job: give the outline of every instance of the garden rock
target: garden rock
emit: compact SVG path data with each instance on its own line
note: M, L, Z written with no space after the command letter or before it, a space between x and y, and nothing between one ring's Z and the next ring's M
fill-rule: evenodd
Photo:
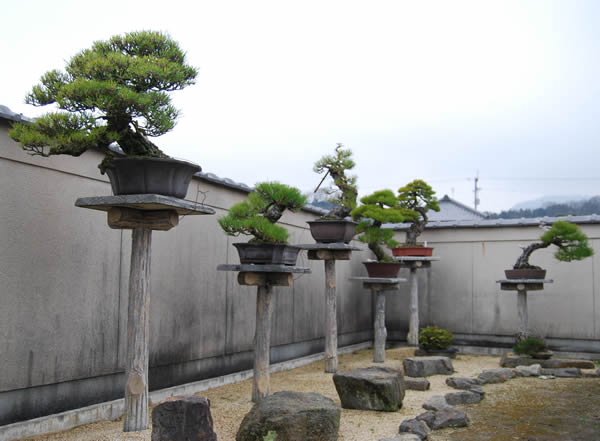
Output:
M404 380L406 389L409 390L425 391L430 389L430 381L425 378L405 378Z
M589 360L569 359L555 359L555 358L544 360L537 359L525 356L521 356L504 354L500 361L500 366L508 368L513 368L526 365L540 364L542 368L566 368L571 367L583 369L594 369L595 367L594 362Z
M392 438L388 438L379 440L380 441L421 441L421 439L418 435L411 433L403 433L405 434L398 435Z
M537 376L541 375L541 373L542 369L540 364L532 364L534 365L524 366L517 366L516 369L519 375L524 377Z
M582 376L585 377L591 377L595 378L596 377L600 377L600 369L596 369L598 370L582 370Z
M409 433L417 435L421 440L426 440L430 431L430 429L425 422L414 419L410 419L402 422L399 427L399 433Z
M498 368L496 369L488 369L479 374L478 378L482 384L486 384L501 383L515 377L514 373L511 369L505 368Z
M422 405L423 408L427 410L437 411L446 407L450 407L444 396L440 395L434 395L427 401Z
M456 389L465 390L470 390L481 385L481 381L477 378L455 377L450 377L445 380L446 384L451 387Z
M437 430L452 426L453 427L466 427L469 422L467 415L464 411L451 407L447 407L435 412L430 411L416 417L419 420L423 420L427 421L426 425L433 430Z
M236 436L236 441L263 441L271 436L273 440L282 441L337 441L341 410L333 400L316 393L306 393L283 391L266 397L253 407L243 420Z
M580 368L565 368L549 369L541 368L541 375L560 377L577 378L582 376Z
M434 356L432 357L413 357L404 359L403 364L405 375L412 377L424 377L441 374L444 375L451 375L454 371L451 360L447 357L440 357Z
M217 441L217 436L213 429L213 421L210 410L210 401L206 398L194 396L175 396L157 405L152 411L152 428L151 441Z
M426 424L428 428L432 426L435 419L435 411L431 410L428 410L428 411L418 415L416 418L417 420L422 422Z
M397 411L402 405L402 401L405 394L405 387L403 375L400 371L385 367L370 367L347 372L339 372L332 377L343 408L353 409L387 411Z
M464 391L452 392L445 394L446 401L449 405L474 404L479 403L483 399L483 395L476 392L462 390Z
M421 348L419 348L414 351L414 356L444 356L455 360L458 350L459 349L454 348L440 349L430 349L426 350Z

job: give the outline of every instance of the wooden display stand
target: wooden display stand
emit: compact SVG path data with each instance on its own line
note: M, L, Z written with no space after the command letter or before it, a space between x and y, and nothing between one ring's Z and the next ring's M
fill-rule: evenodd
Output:
M153 194L133 195L79 198L74 204L78 207L106 211L109 227L115 229L132 229L132 246L129 285L127 335L126 374L124 432L145 430L149 427L148 414L149 305L150 299L151 241L153 230L166 231L178 225L179 215L208 215L215 214L214 210L181 199Z
M325 372L330 373L336 373L338 368L338 357L337 350L338 346L337 337L338 333L337 324L337 304L336 281L336 273L335 266L336 260L350 260L352 251L357 251L361 249L344 243L318 243L314 244L307 244L297 245L301 248L308 250L308 260L323 260L325 268L325 296L326 302L325 347Z
M417 270L423 268L427 268L431 267L431 262L440 260L440 257L410 256L400 256L394 258L397 262L401 263L402 268L410 268L410 302L409 311L410 315L409 322L409 330L407 336L407 343L411 346L419 346L419 298L418 285Z
M384 291L398 290L400 282L406 282L405 278L382 278L360 277L352 277L351 280L363 281L363 287L370 290L374 295L376 299L376 304L374 324L374 354L373 361L379 363L385 362L385 348L387 335L387 331L385 325L385 300Z
M281 265L262 265L248 264L236 265L222 264L216 268L220 271L238 271L238 283L243 286L257 286L256 328L254 342L254 376L252 394L252 401L257 402L270 394L270 342L273 307L273 300L272 286L292 286L294 273L311 273L310 269L300 267Z
M517 291L517 305L519 321L519 336L528 336L528 319L527 296L527 291L539 291L544 289L544 283L554 283L551 279L546 280L542 279L503 279L496 282L501 284L501 290L508 291Z

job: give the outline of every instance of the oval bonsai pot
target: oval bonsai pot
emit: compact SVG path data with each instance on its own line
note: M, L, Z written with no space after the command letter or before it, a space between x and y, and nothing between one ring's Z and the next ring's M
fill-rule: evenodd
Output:
M319 243L339 243L337 242L349 243L356 233L356 228L358 223L350 220L340 219L342 220L336 219L329 220L325 219L310 221L306 222L309 224L311 234L315 241Z
M392 249L392 254L397 257L400 256L421 256L428 257L432 256L434 247L416 246L402 246L396 247Z
M201 171L201 166L185 161L177 160L170 158L156 158L137 157L133 158L114 158L106 170L114 195L145 194L157 194L179 198L185 198L188 187L194 173Z
M526 268L521 269L511 269L505 270L505 275L507 279L544 279L546 275L546 269Z
M369 277L378 278L397 278L401 265L400 263L392 262L363 262L366 268Z
M288 265L294 266L301 248L285 244L250 243L234 243L239 255L240 264L265 264Z

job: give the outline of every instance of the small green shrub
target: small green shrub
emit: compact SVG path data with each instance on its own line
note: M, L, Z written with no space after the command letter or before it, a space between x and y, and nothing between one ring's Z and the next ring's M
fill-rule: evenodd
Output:
M531 356L536 353L545 351L548 349L546 343L541 338L535 337L527 337L522 339L521 339L513 346L513 350L516 354L525 355Z
M448 330L442 329L436 326L428 326L421 329L419 335L419 344L423 349L428 350L447 349L451 344L453 337L452 333Z

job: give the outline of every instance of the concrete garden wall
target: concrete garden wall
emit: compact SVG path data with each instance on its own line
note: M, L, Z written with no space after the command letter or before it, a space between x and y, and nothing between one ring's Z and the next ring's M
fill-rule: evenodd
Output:
M6 135L10 122L0 118L0 357L0 425L122 397L125 349L130 242L130 232L108 229L105 213L74 207L77 197L110 195L110 184L96 169L102 155L91 151L78 158L66 157L41 158L28 156ZM217 216L185 216L173 231L153 233L151 297L150 386L153 390L251 368L255 312L255 288L237 286L235 273L215 271L219 263L239 263L232 242L240 240L223 235L215 220L247 195L241 188L206 178L194 178L186 199L202 201L217 211ZM509 341L517 326L516 294L500 291L494 280L504 277L502 271L513 263L519 251L517 245L539 236L537 227L500 227L496 228L445 228L427 231L424 236L443 260L434 264L427 285L427 271L421 271L421 321L451 329L463 342ZM530 323L574 351L583 348L598 350L600 305L597 258L567 265L554 262L549 251L542 251L532 260L547 267L555 283L542 292L530 295ZM324 332L324 263L307 260L304 253L298 263L312 268L313 274L298 277L292 288L277 288L272 340L273 363L323 351ZM368 341L372 338L372 303L370 295L348 277L367 275L360 262L369 257L368 251L356 252L351 262L337 263L339 346ZM408 327L408 289L405 284L399 292L388 294L387 323L390 340L404 340ZM284 215L283 221L292 233L291 243L312 243L306 222L317 217L309 212ZM583 225L597 250L600 239L600 224Z

